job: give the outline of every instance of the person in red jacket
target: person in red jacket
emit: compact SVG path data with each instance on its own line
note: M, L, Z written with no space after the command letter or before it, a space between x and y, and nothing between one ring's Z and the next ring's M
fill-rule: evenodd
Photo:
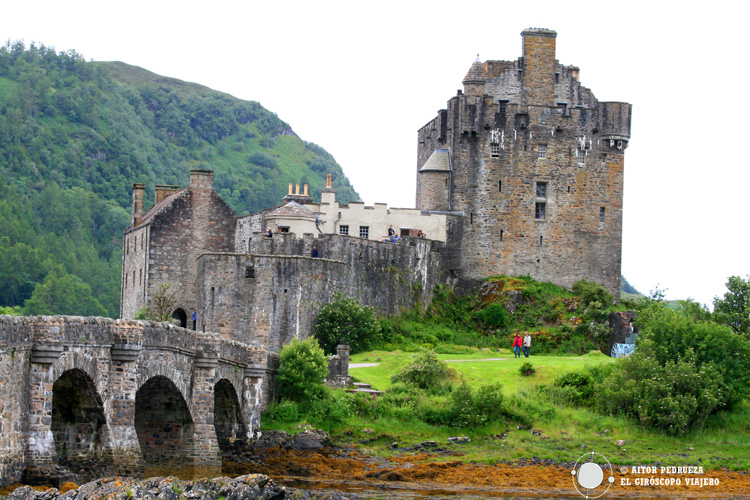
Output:
M514 357L519 358L521 357L521 349L523 342L523 340L519 333L517 333L514 339L513 345Z

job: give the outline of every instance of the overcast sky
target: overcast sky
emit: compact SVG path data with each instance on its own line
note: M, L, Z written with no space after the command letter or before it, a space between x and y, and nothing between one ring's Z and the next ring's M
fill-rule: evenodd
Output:
M707 304L724 292L728 275L750 275L750 241L746 190L750 187L747 132L748 42L744 34L747 17L739 2L714 1L709 4L660 2L619 2L381 1L377 2L277 1L131 1L38 1L5 3L0 11L1 40L35 41L62 50L74 49L88 59L103 61L119 60L167 76L198 83L243 99L256 100L291 125L300 138L319 144L332 153L366 203L384 202L397 207L414 207L417 130L435 116L459 87L474 58L512 60L521 55L521 30L534 26L557 30L557 58L562 64L580 66L580 80L600 100L633 103L632 137L626 153L623 247L623 275L644 294L659 286L671 300L690 297Z

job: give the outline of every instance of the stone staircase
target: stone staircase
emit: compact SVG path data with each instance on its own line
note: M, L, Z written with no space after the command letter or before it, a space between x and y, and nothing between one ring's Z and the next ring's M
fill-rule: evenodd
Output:
M355 382L353 384L353 388L346 389L346 392L351 393L363 393L367 395L371 395L378 396L382 395L382 392L372 388L371 384Z

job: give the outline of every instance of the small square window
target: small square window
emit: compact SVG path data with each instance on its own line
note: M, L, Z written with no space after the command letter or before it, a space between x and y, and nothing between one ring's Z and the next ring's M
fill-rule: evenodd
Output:
M562 115L566 115L567 109L567 103L557 103L558 111L559 114Z
M508 101L504 100L500 100L499 102L498 100L498 113L503 114L507 113L507 105Z
M339 228L339 234L342 235L349 235L349 226L347 225L340 225Z
M500 156L500 147L498 143L491 143L490 146L491 157L492 157L496 158Z
M539 145L538 146L538 159L546 159L546 155L547 147L546 145L541 144Z
M290 231L290 227L288 226L279 226L279 229L280 233L289 233Z
M546 203L542 202L537 202L535 206L535 219L540 220L544 220L546 217Z
M536 198L546 198L547 196L547 183L545 182L537 182L536 185Z
M369 226L360 226L359 229L359 234L360 238L369 238Z

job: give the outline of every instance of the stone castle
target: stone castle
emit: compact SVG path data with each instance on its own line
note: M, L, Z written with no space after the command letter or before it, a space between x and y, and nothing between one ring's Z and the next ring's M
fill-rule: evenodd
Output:
M583 278L602 284L616 297L620 287L624 152L630 136L630 103L597 101L592 92L580 84L578 67L560 65L555 58L556 32L543 29L523 30L523 55L515 61L474 61L463 81L463 88L433 120L419 130L416 209L337 202L330 178L317 204L304 186L291 186L281 205L238 218L211 188L211 171L192 171L190 187L156 186L155 206L143 214L143 184L133 186L133 224L125 231L121 317L132 318L164 282L179 286L179 299L175 315L185 326L193 308L197 309L198 329L214 332L276 352L293 337L308 337L318 310L338 290L376 308L381 314L394 314L402 308L428 304L434 285L446 282L466 291L491 274L525 275L567 287ZM399 239L388 238L390 228ZM311 258L314 246L319 258Z
M49 474L67 461L106 462L122 473L133 473L178 457L180 464L202 468L220 467L221 456L258 429L260 410L269 399L279 350L292 339L309 337L319 310L339 291L390 316L406 308L427 306L436 284L451 284L467 291L488 275L527 275L567 287L582 278L603 284L614 295L619 296L624 153L630 137L630 104L598 101L579 81L579 69L555 61L555 31L532 29L522 31L523 53L516 61L474 61L457 94L435 118L419 130L416 209L337 202L330 180L316 203L304 187L292 185L279 206L239 218L212 188L212 171L192 170L189 187L156 186L154 206L144 211L144 184L134 184L132 220L124 235L120 319L51 317L0 318L0 485ZM132 320L166 282L178 292L174 315L181 326ZM192 309L197 311L196 331L192 330Z

